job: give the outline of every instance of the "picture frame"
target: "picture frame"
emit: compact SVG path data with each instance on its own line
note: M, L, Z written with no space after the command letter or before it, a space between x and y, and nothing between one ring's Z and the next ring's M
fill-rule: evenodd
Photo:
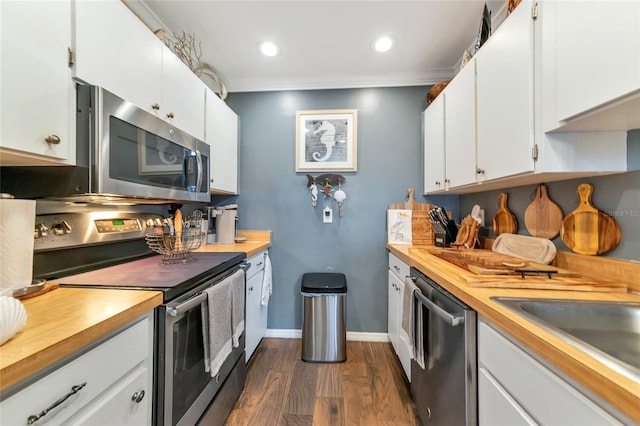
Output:
M296 112L296 135L295 144L296 172L357 172L357 109L337 109L335 110L308 110Z
M148 145L147 135L144 130L138 129L137 141L138 151L138 171L140 175L174 175L182 173L182 152L173 147L171 143L159 137L150 145Z

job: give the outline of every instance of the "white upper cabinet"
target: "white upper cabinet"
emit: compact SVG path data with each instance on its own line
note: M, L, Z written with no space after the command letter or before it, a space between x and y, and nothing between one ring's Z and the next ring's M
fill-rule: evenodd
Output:
M212 193L227 194L238 194L238 117L235 112L210 89L206 89L206 97L205 140L211 147L210 189Z
M561 102L577 110L594 101L583 101L573 96L565 85L574 84L586 93L593 88L582 81L581 73L592 74L570 64L577 52L558 50L558 33L574 31L576 27L588 26L588 31L602 32L593 26L572 18L571 25L559 19L580 2L539 2L523 0L474 56L475 74L471 76L469 63L458 73L444 90L445 152L445 187L425 186L427 193L469 193L551 181L586 177L602 173L615 173L627 171L626 130L611 126L613 121L630 123L631 117L640 122L640 90L636 90L638 102L635 112L629 113L629 103L625 103L627 113L615 116L605 127L602 123L603 115L591 122L591 111L582 115L590 119L564 125L561 132L549 132L551 127L559 125L556 113ZM638 26L630 27L630 21L640 17L640 3L634 2L635 6L616 4L615 9L624 9L635 17L617 22L625 28L617 36L632 37L633 41L624 40L625 49L632 50L629 67L637 69L624 80L640 79L638 64L640 54ZM596 74L605 73L607 82L601 83L608 88L593 90L603 99L610 95L603 92L633 90L634 83L608 86L609 81L617 78L616 72L599 69ZM596 132L581 132L577 124L590 123ZM430 163L425 161L425 178L434 179L429 174ZM596 57L585 42L586 56ZM599 2L592 2L592 13L600 7ZM425 123L425 139L431 137ZM431 142L425 140L425 155ZM606 113L620 112L615 106ZM583 97L591 99L591 92ZM615 14L611 11L601 16Z
M162 51L162 103L159 110L164 119L200 140L204 140L205 126L205 84L165 45L161 43Z
M80 81L105 88L111 92L172 124L199 139L204 140L204 83L183 63L120 1L111 0L107 1L75 1L75 45L76 63L74 67L74 77ZM117 23L117 31L114 31L114 23Z
M554 119L547 125L547 130L564 126L561 130L626 130L640 127L640 1L565 1L545 3L546 13L555 14L552 30L556 32L552 47L555 61L556 113Z
M445 184L445 127L444 104L444 94L440 93L423 113L424 157L424 194L443 189Z
M534 143L534 74L533 62L534 54L534 21L531 15L531 2L523 1L482 47L475 57L477 74L477 128L478 156L477 161L479 180L489 180L509 176L534 170L534 161L531 154Z
M75 91L68 62L68 52L71 45L71 3L67 1L0 1L0 62L2 66L0 86L1 96L0 117L0 165L75 165Z
M74 74L77 79L90 84L100 86L147 111L157 114L162 105L162 44L154 34L126 7L120 1L75 1L75 42L74 49L75 57ZM117 31L114 31L114 23L117 23Z
M445 97L445 159L445 181L446 189L474 183L476 179L476 112L475 93L476 87L474 62L472 59L447 86L444 91Z

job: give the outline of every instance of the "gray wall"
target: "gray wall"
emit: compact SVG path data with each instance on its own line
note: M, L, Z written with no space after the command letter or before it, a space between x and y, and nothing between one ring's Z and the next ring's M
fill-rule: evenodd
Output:
M239 229L272 229L271 261L273 265L274 291L269 306L269 329L299 329L301 322L300 278L304 272L324 272L331 268L346 275L348 284L347 305L347 327L349 331L387 332L387 253L385 247L386 210L389 203L404 202L408 188L413 187L417 194L422 193L422 115L427 87L245 93L230 94L226 102L240 117L240 196L227 199L216 197L216 204L237 202L239 209ZM344 109L358 108L358 169L356 173L341 173L347 178L343 188L348 197L343 204L344 216L339 219L335 200L326 201L320 195L317 208L312 208L306 173L295 173L295 115L297 110L330 109ZM430 201L444 206L457 214L457 197L434 197ZM321 213L326 203L334 209L334 224L323 224ZM416 194L416 201L427 202L423 196Z

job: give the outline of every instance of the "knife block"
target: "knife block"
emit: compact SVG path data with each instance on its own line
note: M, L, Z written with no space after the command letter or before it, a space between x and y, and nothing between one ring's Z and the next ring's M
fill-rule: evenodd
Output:
M435 246L443 248L447 248L450 247L451 242L452 242L450 238L448 233L441 233L435 232L434 242Z

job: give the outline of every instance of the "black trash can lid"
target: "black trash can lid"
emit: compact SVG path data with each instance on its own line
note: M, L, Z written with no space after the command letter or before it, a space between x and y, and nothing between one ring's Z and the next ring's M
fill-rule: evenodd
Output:
M345 275L341 273L305 273L302 278L301 285L301 291L307 293L347 293L347 284Z

